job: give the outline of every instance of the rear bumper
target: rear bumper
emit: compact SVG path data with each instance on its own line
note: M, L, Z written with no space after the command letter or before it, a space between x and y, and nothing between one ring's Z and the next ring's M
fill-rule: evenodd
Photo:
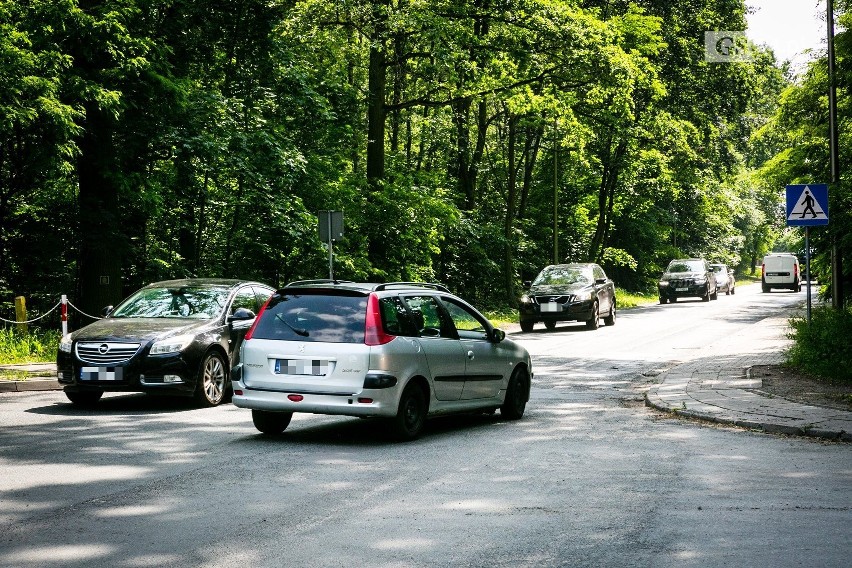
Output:
M397 387L386 389L362 389L359 393L345 394L313 393L300 391L274 391L249 388L241 381L234 381L232 403L237 407L251 409L284 412L295 412L366 417L394 417L397 412ZM298 395L302 400L292 400L289 395Z

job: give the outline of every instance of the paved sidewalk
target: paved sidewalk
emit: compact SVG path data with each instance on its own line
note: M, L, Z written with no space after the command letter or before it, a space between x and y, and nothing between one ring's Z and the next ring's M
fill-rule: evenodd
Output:
M681 416L777 433L809 436L835 440L852 441L852 412L802 404L760 394L762 380L751 376L751 366L783 363L783 352L790 342L786 337L788 318L768 318L745 328L740 332L716 343L698 358L670 369L659 376L660 382L647 391L645 399L648 406Z

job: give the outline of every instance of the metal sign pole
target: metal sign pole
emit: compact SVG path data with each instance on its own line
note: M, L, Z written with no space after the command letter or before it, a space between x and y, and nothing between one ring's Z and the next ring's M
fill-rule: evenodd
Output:
M810 257L809 234L809 226L805 226L805 247L806 269L806 293L807 297L806 302L806 312L807 324L810 325L811 321L811 298Z
M332 216L333 212L330 210L327 211L328 227L328 235L329 257L329 279L334 281L333 270L333 249L332 226Z

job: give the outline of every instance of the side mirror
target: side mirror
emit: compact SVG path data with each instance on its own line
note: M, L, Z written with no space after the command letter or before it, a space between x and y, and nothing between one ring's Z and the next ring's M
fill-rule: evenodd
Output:
M114 308L114 306L113 305L109 305L105 307L104 307L102 311L104 317L108 316Z
M524 288L528 289L530 288L532 283L530 280L525 280L527 281L523 281L523 284Z
M243 308L239 308L232 314L227 317L229 323L235 321L243 321L250 320L255 318L255 313L249 309Z
M604 278L598 278L595 280L595 284L600 285L602 285L606 283L608 279Z
M506 336L505 331L497 328L494 328L491 334L491 338L492 342L496 343L500 343L504 340Z

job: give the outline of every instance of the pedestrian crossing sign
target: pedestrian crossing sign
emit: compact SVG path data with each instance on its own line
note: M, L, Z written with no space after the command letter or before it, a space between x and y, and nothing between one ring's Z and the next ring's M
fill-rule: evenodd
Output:
M807 185L786 185L786 217L788 226L813 226L828 225L829 220L828 211L828 184L809 184Z

